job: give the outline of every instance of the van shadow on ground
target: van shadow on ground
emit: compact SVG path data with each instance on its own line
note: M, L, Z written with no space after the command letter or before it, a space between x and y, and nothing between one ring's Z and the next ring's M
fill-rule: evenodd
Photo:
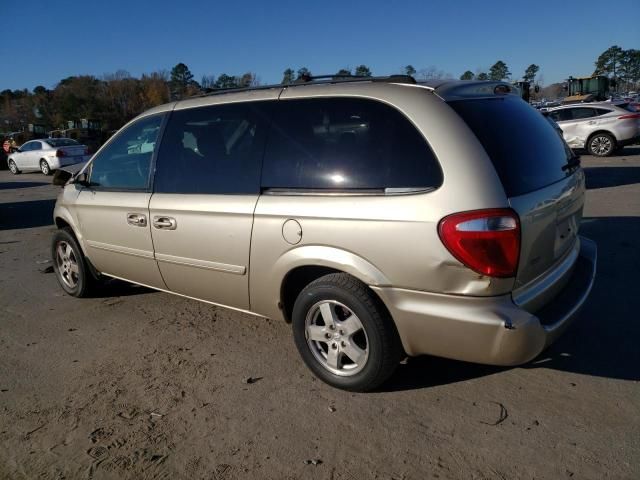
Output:
M39 227L53 225L53 212L55 204L55 199L47 199L43 200L35 200L19 202L4 203L0 203L0 230L7 230Z
M587 189L592 189L607 188L640 183L640 167L628 166L630 167L607 167L588 167L584 168Z
M40 182L36 182L25 181L21 182L0 182L0 190L12 189L16 189L36 187L50 185L50 183Z
M596 241L598 246L597 278L590 297L576 322L552 346L531 362L519 368L547 368L588 375L635 381L640 380L640 349L638 345L640 338L640 296L638 276L640 269L640 217L584 218L580 234ZM400 366L396 374L382 389L386 391L408 390L448 384L498 373L507 369L429 357L420 357Z

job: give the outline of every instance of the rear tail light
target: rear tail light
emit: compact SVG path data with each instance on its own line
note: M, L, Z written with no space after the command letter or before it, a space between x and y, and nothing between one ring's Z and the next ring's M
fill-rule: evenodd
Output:
M640 119L640 113L632 113L634 114L629 114L623 115L618 117L618 119Z
M56 152L56 157L62 157L66 156L66 154L64 150L58 149Z
M487 276L498 277L512 277L516 275L520 251L520 224L518 215L512 209L488 209L453 214L442 219L439 224L439 235L443 243L452 255L470 269Z

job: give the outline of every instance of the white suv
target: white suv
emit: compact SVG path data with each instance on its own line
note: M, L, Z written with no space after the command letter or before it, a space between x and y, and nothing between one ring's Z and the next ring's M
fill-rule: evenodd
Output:
M550 109L546 112L550 118L556 122L563 132L564 139L571 148L578 149L586 149L591 155L603 157L612 155L617 149L640 141L640 113L627 109L625 104L616 105L605 102L599 103L590 103L566 105Z

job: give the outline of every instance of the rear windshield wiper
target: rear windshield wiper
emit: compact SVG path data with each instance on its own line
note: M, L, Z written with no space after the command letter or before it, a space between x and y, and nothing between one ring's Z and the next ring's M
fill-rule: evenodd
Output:
M580 157L579 155L573 155L568 161L562 168L563 171L572 169L580 166L581 162Z

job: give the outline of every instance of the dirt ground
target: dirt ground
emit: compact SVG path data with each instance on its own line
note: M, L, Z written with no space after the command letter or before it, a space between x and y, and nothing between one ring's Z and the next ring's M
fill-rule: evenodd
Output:
M517 368L501 369L427 357L408 360L385 387L372 395L341 392L314 379L297 356L289 325L234 312L119 282L112 282L99 298L80 300L64 295L50 271L51 214L57 190L44 175L0 173L0 478L19 479L307 479L640 479L640 288L640 148L627 148L623 155L604 160L583 157L589 187L582 232L599 243L598 281L581 318L557 343L530 364Z

